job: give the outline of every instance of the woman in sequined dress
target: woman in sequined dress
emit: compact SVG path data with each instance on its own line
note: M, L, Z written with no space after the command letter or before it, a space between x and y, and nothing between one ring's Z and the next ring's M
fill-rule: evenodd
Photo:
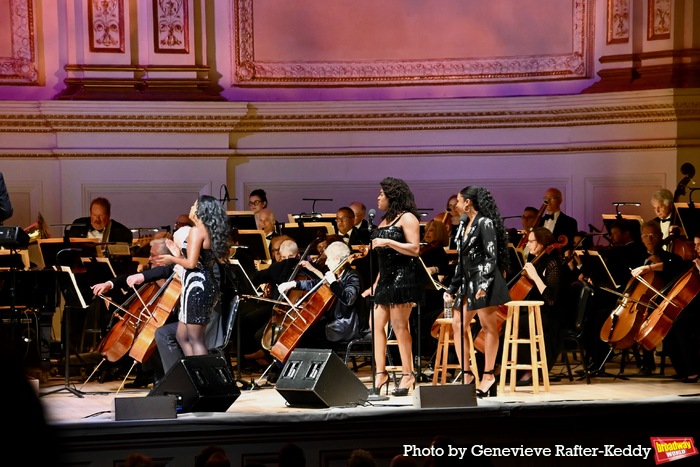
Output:
M378 256L378 275L372 288L365 291L362 296L370 295L373 291L374 315L373 329L375 330L374 349L376 368L374 388L379 392L384 384L388 383L389 376L386 370L386 356L387 336L384 330L389 320L398 343L402 370L401 379L393 394L399 396L407 395L410 387L415 386L415 376L413 372L412 339L408 323L413 305L423 302L425 289L419 278L418 271L418 258L420 251L420 230L418 216L413 194L403 180L388 177L380 182L381 189L378 198L378 209L385 212L378 227L372 234L371 244Z
M176 336L185 356L200 355L208 355L208 350L205 343L205 328L214 307L220 298L220 288L214 276L214 266L217 261L224 262L228 256L228 226L226 213L219 201L210 196L201 195L190 210L190 217L195 224L188 234L185 256L163 255L157 258L156 263L160 265L177 264L184 268L180 301L179 323Z
M458 208L466 215L464 231L458 233L457 239L460 259L449 288L444 294L444 301L451 301L457 297L456 303L463 304L453 308L453 327L455 338L455 349L465 369L464 382L469 383L475 379L469 365L469 348L462 349L462 343L468 344L468 338L460 339L463 332L477 313L484 333L484 353L485 367L481 385L476 391L479 397L494 396L496 392L494 371L499 343L497 312L498 306L510 301L509 291L502 272L507 269L508 261L507 246L508 242L507 235L500 213L490 192L483 187L467 186L458 195Z

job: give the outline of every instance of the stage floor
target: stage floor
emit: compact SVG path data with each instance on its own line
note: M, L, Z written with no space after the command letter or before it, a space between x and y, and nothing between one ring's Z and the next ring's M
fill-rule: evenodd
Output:
M409 449L426 448L437 435L445 435L461 446L478 444L504 448L557 446L561 448L616 446L642 446L649 449L651 437L693 437L700 441L700 383L686 384L671 377L672 370L666 369L667 375L638 376L636 368L629 366L624 376L629 378L595 377L589 385L582 379L568 380L563 366L557 365L552 373L561 374L560 381L552 382L550 391L533 394L533 387L518 387L514 393L508 391L493 398L480 399L474 407L436 408L415 408L413 396L397 397L345 407L307 408L290 406L274 386L260 379L261 387L253 390L244 389L226 412L179 413L175 419L115 421L114 402L116 398L138 398L147 396L151 389L118 389L122 381L76 383L75 388L85 393L81 398L64 389L64 378L52 378L39 386L39 393L56 392L40 397L48 422L56 428L64 450L62 465L115 466L131 452L145 452L160 461L157 465L173 467L191 465L194 454L209 443L225 446L236 467L252 463L274 466L277 450L288 441L301 445L307 453L307 466L342 466L353 448L369 449L381 465L388 465L390 458ZM558 456L536 459L526 456L494 456L477 458L486 465L591 465L588 456L574 456L564 459ZM622 455L595 459L596 465L653 465L653 459ZM369 366L352 374L367 386L371 386ZM426 451L413 451L422 466ZM700 456L673 465L700 463ZM243 374L244 381L257 380L257 374ZM617 373L618 368L610 363L606 370Z

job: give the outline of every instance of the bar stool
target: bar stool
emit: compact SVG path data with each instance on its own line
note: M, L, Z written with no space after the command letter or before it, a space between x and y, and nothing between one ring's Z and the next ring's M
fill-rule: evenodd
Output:
M502 355L501 376L499 387L500 394L504 394L506 383L506 377L510 377L509 386L511 392L515 392L517 374L517 370L531 370L532 374L533 393L539 394L539 369L542 373L542 380L545 392L549 392L549 382L543 330L540 308L545 303L541 301L511 301L505 304L508 308L504 337L504 343ZM520 307L527 307L529 328L529 338L518 338L519 329ZM529 344L531 359L529 364L517 364L518 346L521 344Z
M452 326L452 318L440 318L435 321L439 325L438 342L435 357L434 371L432 381L432 385L437 385L439 378L441 386L447 383L447 371L450 369L461 369L461 364L449 364L448 359L449 349L450 345L454 345L454 332ZM472 335L471 330L471 325L466 327L467 338L470 350L470 366L475 378L474 382L477 386L480 384ZM470 321L473 324L475 320Z

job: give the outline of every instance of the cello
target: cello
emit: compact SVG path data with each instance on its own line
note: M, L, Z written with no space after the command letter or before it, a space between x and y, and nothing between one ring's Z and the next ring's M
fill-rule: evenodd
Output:
M533 281L523 274L523 268L508 284L511 300L515 301L524 300L535 285ZM497 307L497 326L499 336L503 330L503 325L507 317L508 307L504 304ZM531 261L531 264L536 264L545 254L549 254L556 249L564 248L567 242L563 242L550 244ZM474 338L474 348L484 354L485 334L482 328ZM566 236L562 236L561 240L565 240Z
M615 308L606 320L600 331L600 339L604 342L611 344L613 349L625 350L631 347L635 342L636 335L647 315L646 308L659 288L663 287L663 280L652 270L641 276L641 280L636 277L631 277ZM642 306L646 309L641 310Z
M155 333L157 329L164 325L175 307L179 302L182 287L181 282L174 271L166 282L160 289L154 299L149 303L148 308L150 315L138 332L128 354L137 362L143 363L144 361L148 360L155 350Z
M298 303L304 303L303 307L297 311L295 306L287 312L281 325L282 329L277 340L270 350L270 354L280 362L284 363L290 354L296 347L304 332L310 328L333 304L335 298L325 277L311 289ZM332 272L336 273L341 270L345 265L368 254L369 248L365 247L356 253L348 255ZM290 313L294 310L294 316Z
M683 310L700 292L700 274L694 262L690 269L677 280L668 292L662 303L655 308L647 317L641 325L639 330L635 337L635 341L639 343L647 350L653 350L660 344L669 331L674 321Z

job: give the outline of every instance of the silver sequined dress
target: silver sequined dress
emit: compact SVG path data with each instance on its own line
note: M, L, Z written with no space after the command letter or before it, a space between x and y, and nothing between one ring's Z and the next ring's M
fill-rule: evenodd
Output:
M202 249L200 252L199 260L195 268L191 269L186 269L182 281L182 292L180 298L180 311L178 317L179 321L189 324L206 324L209 320L213 309L220 298L220 290L214 276L214 267L216 259L211 249Z

